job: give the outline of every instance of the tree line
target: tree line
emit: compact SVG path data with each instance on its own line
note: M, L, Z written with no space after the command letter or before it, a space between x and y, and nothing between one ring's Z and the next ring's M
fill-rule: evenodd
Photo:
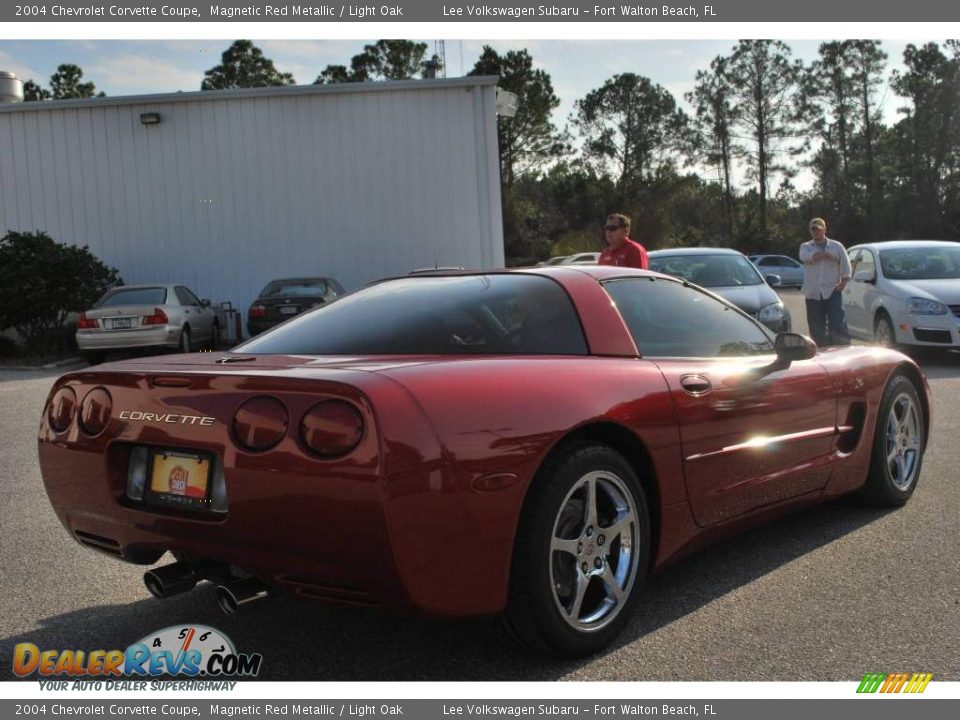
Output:
M634 237L651 249L684 245L729 246L746 252L771 251L794 254L811 216L827 217L831 235L848 243L899 238L960 239L960 40L906 46L902 68L887 78L888 56L879 40L824 41L814 62L804 64L785 43L774 40L741 40L696 73L693 90L684 96L688 112L668 90L639 73L618 73L576 101L573 114L562 127L552 115L560 103L548 73L537 67L526 49L501 53L486 45L468 75L498 75L500 86L519 96L516 116L498 118L505 251L509 264L532 262L556 254L597 249L602 241L599 224L608 212L623 212L634 217ZM442 70L441 59L428 53L427 44L404 40L378 40L341 65L329 65L316 76L315 85L436 77ZM248 40L237 40L222 54L220 63L205 72L201 90L291 85L295 82ZM47 90L30 81L25 84L26 100L94 96L96 90L76 65L60 65ZM801 171L815 178L809 190L799 191L794 182ZM899 102L896 122L886 123L884 111L889 102Z

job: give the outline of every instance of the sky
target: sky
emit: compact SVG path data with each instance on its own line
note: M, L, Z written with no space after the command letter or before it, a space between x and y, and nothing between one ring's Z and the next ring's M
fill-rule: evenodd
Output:
M717 54L728 54L735 43L731 40L646 40L617 38L613 40L445 40L448 78L468 73L486 43L501 51L527 48L536 65L549 73L561 103L556 119L563 125L573 109L574 102L617 73L634 72L666 87L681 103L683 94L691 89L697 70L705 69ZM75 63L84 70L84 79L111 96L198 90L205 70L216 65L231 41L221 40L121 40L0 41L0 70L13 71L23 80L32 79L46 86L58 63ZM327 64L346 64L369 40L253 40L282 72L292 72L298 84L310 84ZM819 40L789 40L788 45L806 64L816 58ZM888 70L901 66L900 59L907 42L886 40L882 44L889 56ZM887 97L887 111L896 117L897 98ZM427 40L429 52L433 53L435 41ZM928 38L917 38L914 43L926 42Z
M621 38L606 40L559 40L457 39L444 41L448 78L468 73L487 43L502 53L508 50L528 49L536 66L548 72L561 103L553 118L559 129L566 125L577 101L617 73L631 72L647 77L669 90L684 109L690 110L682 95L692 89L697 70L708 68L711 60L719 54L729 55L736 41L730 40L652 40ZM231 43L227 39L206 40L46 40L0 41L0 70L12 71L22 80L32 79L45 86L59 63L78 64L84 71L84 81L93 81L97 89L111 96L199 90L204 71L218 64L222 53ZM351 57L373 40L305 40L253 39L280 71L292 73L298 84L310 84L328 64L348 64ZM902 66L902 52L909 42L921 44L931 39L922 37L908 40L884 40L882 46L888 55L887 73ZM816 58L820 40L786 40L795 55L807 64ZM886 123L895 123L902 100L888 90L883 100ZM802 190L813 178L801 175L794 183ZM437 41L426 40L429 54L435 51Z

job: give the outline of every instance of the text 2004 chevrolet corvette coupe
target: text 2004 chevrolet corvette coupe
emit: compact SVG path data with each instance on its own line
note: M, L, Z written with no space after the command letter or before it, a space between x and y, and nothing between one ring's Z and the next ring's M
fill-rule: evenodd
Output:
M384 281L296 319L227 353L135 359L66 374L52 388L39 431L39 459L48 496L66 528L79 542L130 562L152 564L170 550L177 562L145 573L146 586L159 597L191 589L200 579L216 582L219 602L228 612L276 587L309 598L464 615L502 613L507 627L527 644L545 652L576 655L597 651L623 628L648 574L717 536L778 513L858 490L872 502L900 506L915 491L929 429L930 391L912 360L888 348L854 347L822 351L798 334L773 335L749 316L691 284L659 274L620 268L587 266L414 277Z

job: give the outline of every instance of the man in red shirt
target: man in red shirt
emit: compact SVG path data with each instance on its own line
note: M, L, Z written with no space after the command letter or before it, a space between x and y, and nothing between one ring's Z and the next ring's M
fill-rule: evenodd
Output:
M611 214L606 219L606 223L604 227L607 246L601 253L598 264L648 269L648 260L647 253L644 247L628 237L631 225L631 221L628 216L621 214Z

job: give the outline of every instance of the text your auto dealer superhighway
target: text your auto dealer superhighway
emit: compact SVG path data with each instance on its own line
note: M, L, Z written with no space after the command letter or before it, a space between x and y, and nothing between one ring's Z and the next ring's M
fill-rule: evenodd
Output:
M160 8L144 6L134 7L126 7L114 5L101 6L66 7L54 4L50 6L51 15L58 17L159 17L200 17L198 8L189 7L178 7L164 5Z

